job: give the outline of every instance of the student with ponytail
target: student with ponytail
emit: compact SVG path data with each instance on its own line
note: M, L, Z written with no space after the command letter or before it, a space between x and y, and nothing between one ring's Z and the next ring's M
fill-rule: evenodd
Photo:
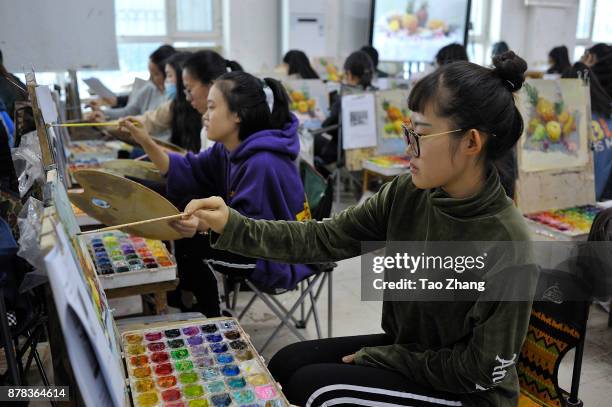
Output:
M140 129L141 139L152 141L149 135L159 128L171 129L174 142L195 153L205 150L215 143L207 138L206 128L203 124L203 116L207 111L207 99L214 80L229 71L241 70L241 66L236 62L227 60L214 51L204 50L178 57L171 58L166 66L166 70L174 80L167 80L169 87L176 84L173 108L160 116L151 112L135 119L143 124ZM218 310L218 302L216 298L199 294L198 289L205 285L216 285L216 280L203 264L203 254L199 249L205 240L200 234L192 238L178 240L174 243L180 281L178 289L169 296L169 302L185 312L191 310L190 302L183 303L181 292L194 292L198 298L197 310L203 312L210 309ZM193 128L201 128L199 135L193 134ZM130 121L135 120L129 116Z
M523 130L523 121L513 97L522 86L527 64L511 51L495 57L494 70L464 61L444 65L415 84L409 97L408 106L413 112L411 124L404 129L411 161L411 174L397 177L361 205L349 208L326 221L292 222L250 219L229 207L218 197L192 201L185 209L192 216L180 222L182 228L191 228L190 232L211 230L212 247L244 255L276 261L304 263L344 259L360 255L363 241L480 242L529 241L529 231L521 214L506 196L493 163L515 145ZM292 344L281 350L270 360L269 369L292 404L304 406L342 405L447 406L516 406L520 392L515 364L525 337L531 310L531 301L507 301L485 296L472 300L449 302L415 301L383 301L382 334L333 338ZM534 292L535 272L506 281L503 292ZM518 250L506 252L502 267L529 263L528 252Z
M129 121L121 122L123 126L145 150L150 158L167 178L167 194L181 209L192 199L221 195L238 213L258 219L281 220L308 220L310 216L305 200L304 192L295 161L299 153L298 120L289 110L289 98L280 82L267 78L263 81L245 72L230 72L217 77L208 91L204 122L209 138L216 142L212 147L196 155L190 153L185 156L163 152L143 130ZM206 270L198 270L199 275L192 277L192 288L198 301L200 311L208 317L220 315L217 285L214 281L213 272L225 273L229 276L246 276L263 290L293 289L299 281L314 273L311 268L302 264L292 265L255 259L212 249L206 239L200 239L201 246L193 249L199 253L206 266ZM191 86L192 97L196 98L204 80L200 77L198 85ZM177 229L189 237L194 235L191 228L178 225ZM187 75L191 74L190 67L186 65Z

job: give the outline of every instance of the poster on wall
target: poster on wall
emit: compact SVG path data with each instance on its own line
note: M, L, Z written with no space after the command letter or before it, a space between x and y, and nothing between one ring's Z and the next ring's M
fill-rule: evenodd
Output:
M378 50L380 61L418 61L431 62L440 48L453 43L465 44L470 0L451 0L439 1L417 0L375 0L372 5L371 36L371 45Z
M588 125L590 121L588 113L589 90L580 79L564 79L560 80L528 80L521 91L519 104L525 125L524 132L520 140L519 163L519 170L526 172L531 172L557 170L564 170L583 167L588 163L590 153L588 136L589 132Z
M382 155L404 155L407 148L406 141L403 133L402 124L409 122L410 114L407 103L409 92L407 89L397 89L395 90L381 91L377 92L376 99L376 108L378 135L377 146L377 154Z

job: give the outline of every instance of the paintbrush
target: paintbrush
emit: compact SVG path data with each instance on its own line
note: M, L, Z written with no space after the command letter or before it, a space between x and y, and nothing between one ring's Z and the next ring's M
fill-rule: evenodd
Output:
M72 123L53 123L47 124L47 127L86 127L109 126L113 126L118 127L120 122L116 120L117 121L99 122L94 122ZM142 127L141 123L137 121L132 121L136 127Z
M160 221L177 219L182 217L188 215L187 213L181 213L173 215L150 219L134 222L112 226L94 230L83 232L79 232L78 235L83 235L96 233L110 231L128 227L157 222Z

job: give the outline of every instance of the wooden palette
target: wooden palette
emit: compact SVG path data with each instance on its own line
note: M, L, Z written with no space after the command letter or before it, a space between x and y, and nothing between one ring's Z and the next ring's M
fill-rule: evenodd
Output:
M179 214L179 210L164 197L136 182L104 171L87 169L74 172L74 177L84 190L84 193L69 193L70 201L90 216L106 225L110 226ZM165 220L120 229L127 233L155 240L176 240L182 237L175 229L170 226L170 221Z
M100 169L105 170L119 176L136 178L153 182L161 183L165 182L164 178L153 163L145 161L139 161L128 159L117 159L100 163Z

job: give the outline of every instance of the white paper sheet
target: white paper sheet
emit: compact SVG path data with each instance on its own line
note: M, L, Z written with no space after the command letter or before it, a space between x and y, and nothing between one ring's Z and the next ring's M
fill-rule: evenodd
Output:
M42 114L43 120L46 124L56 123L58 120L59 112L58 114L57 106L54 101L49 87L45 85L37 86L35 90L38 103Z
M86 405L110 405L122 407L126 404L126 389L124 379L124 371L112 328L112 318L107 306L102 308L102 316L97 314L95 301L107 302L103 292L92 293L96 289L88 285L87 280L69 249L70 243L62 225L58 223L55 227L58 243L45 257L45 263L64 336L72 368Z
M343 146L344 150L376 146L377 142L377 137L375 107L375 97L373 93L362 93L364 94L346 95L342 97L342 134Z
M93 77L89 78L83 80L88 87L98 96L101 98L109 98L116 97L116 95L101 82L98 78Z

